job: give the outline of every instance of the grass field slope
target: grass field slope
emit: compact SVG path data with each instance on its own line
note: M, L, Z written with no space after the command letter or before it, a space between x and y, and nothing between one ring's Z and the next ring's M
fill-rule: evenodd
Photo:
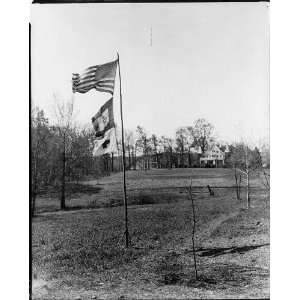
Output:
M37 200L38 215L32 219L33 223L32 251L33 259L33 299L159 299L265 298L269 298L269 193L261 182L260 178L251 178L251 208L247 210L244 192L242 190L242 200L236 200L233 173L228 169L183 169L161 170L157 169L146 171L130 171L127 175L128 180L129 226L131 245L129 249L124 249L124 231L122 197L122 175L117 174L98 180L80 182L81 188L69 197L67 203L69 209L65 211L58 211L58 199L47 194ZM198 275L198 281L194 277L194 271L192 247L192 208L186 189L192 179L197 221L195 241ZM213 186L214 196L209 194L207 185Z

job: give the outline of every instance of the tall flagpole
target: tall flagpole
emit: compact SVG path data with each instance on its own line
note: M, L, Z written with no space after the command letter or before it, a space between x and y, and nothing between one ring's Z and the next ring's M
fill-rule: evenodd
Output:
M121 79L120 64L119 58L119 54L117 52L118 58L118 69L119 73L120 91L120 107L121 123L122 149L123 155L122 153L123 171L123 182L124 202L124 207L125 227L125 235L126 243L126 247L127 249L129 245L129 241L128 222L127 203L126 184L126 172L125 174L126 164L125 150L124 141L124 137L123 118L122 99Z

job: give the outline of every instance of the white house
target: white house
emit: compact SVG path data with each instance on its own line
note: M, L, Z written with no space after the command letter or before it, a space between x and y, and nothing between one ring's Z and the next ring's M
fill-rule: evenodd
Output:
M200 166L203 167L222 167L224 166L225 156L225 152L221 151L219 147L216 145L214 144L209 146L207 151L205 151L205 153L200 156Z

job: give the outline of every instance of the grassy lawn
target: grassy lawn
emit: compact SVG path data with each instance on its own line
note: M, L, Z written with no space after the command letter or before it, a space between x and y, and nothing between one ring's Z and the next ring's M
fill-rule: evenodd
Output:
M190 185L191 178L194 190L203 194L208 193L206 186L208 185L219 188L234 186L235 182L232 169L187 169L155 169L148 171L130 171L126 172L127 182L127 187L129 196L128 200L129 204L152 204L174 202L182 199L182 194L186 192L186 187ZM76 209L110 207L123 205L123 196L122 173L116 173L110 176L102 178L99 180L92 180L75 184L68 184L66 194L66 204L68 208L72 210ZM38 213L56 211L60 209L59 201L60 191L59 187L47 193L45 193L38 198L36 204L36 210ZM253 177L250 184L255 188L264 188L261 178ZM219 193L226 193L222 188Z
M81 190L66 202L69 206L95 209L85 209L55 212L57 200L45 197L38 199L39 215L33 219L33 283L34 299L75 299L132 298L156 299L161 298L255 298L269 297L269 195L258 178L253 178L252 207L245 211L245 194L242 201L236 200L234 188L215 188L215 196L210 196L205 186L231 186L235 183L232 171L224 169L177 169L177 170L128 171L129 201L130 205L128 210L131 245L130 249L124 249L122 193L121 174L115 174L100 181L93 181L81 183L88 187L85 191ZM194 280L191 240L192 225L191 204L183 187L188 185L192 176L195 194L194 192L197 219L196 243L199 280Z

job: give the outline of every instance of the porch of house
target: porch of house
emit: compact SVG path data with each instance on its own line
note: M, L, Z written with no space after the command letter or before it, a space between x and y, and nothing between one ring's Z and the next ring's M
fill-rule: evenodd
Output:
M200 167L205 168L220 168L224 167L225 163L224 164L224 159L202 158L200 158Z

